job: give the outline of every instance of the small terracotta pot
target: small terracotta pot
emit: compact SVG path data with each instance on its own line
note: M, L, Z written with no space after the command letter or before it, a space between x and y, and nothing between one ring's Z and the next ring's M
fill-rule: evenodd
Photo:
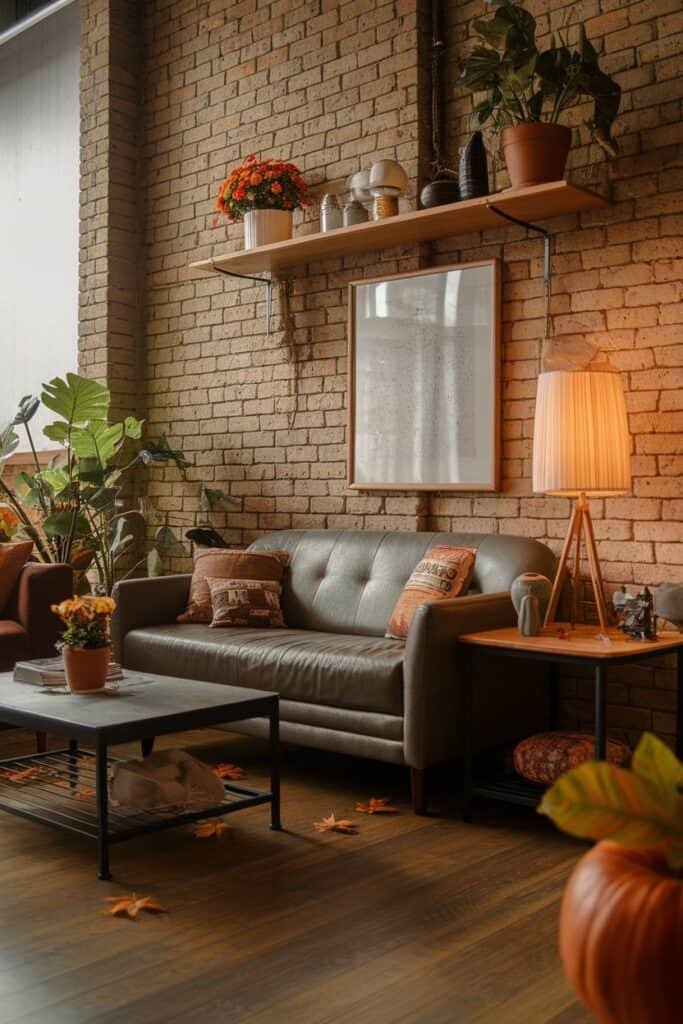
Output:
M504 128L501 135L501 147L507 167L512 187L521 187L562 180L571 143L571 129L563 125L534 122Z
M64 647L62 651L66 680L71 691L75 693L81 693L100 690L105 686L111 654L111 648L107 647L84 649Z

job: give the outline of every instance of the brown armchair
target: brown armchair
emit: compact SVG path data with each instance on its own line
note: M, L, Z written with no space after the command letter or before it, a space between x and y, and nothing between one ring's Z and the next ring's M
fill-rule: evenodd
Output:
M60 620L50 609L51 604L57 603L73 594L72 568L65 564L26 563L4 609L0 609L0 671L12 670L17 660L55 656L55 645L60 629ZM45 739L43 734L37 734L38 749L45 749Z
M50 611L50 606L72 595L72 571L70 565L57 564L27 563L22 570L5 608L0 610L0 671L11 670L20 659L47 657L55 654L55 643L59 635L60 625L58 617Z

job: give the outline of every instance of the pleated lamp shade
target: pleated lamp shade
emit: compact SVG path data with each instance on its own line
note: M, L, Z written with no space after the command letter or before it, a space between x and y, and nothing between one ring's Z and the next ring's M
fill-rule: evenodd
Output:
M570 496L584 492L588 495L605 496L625 493L631 488L630 440L622 381L618 372L600 369L576 371L559 370L541 373L538 382L534 430L533 463L533 491Z

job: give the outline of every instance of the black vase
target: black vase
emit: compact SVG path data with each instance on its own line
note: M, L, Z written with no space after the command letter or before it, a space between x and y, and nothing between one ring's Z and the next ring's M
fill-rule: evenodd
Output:
M481 132L476 131L461 151L459 171L459 185L461 199L465 200L489 194L488 179L487 156Z
M458 182L454 178L438 177L426 185L422 190L420 196L421 205L425 208L432 208L453 203L458 202L460 198L460 194Z

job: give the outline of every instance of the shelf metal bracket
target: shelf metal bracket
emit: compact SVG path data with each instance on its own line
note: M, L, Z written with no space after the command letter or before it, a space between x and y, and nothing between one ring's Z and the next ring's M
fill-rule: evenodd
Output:
M525 221L510 214L493 204L488 204L488 208L498 216L510 222L542 235L544 240L544 266L543 277L546 288L549 287L551 267L551 237L548 231L544 228L532 223Z
M269 277L260 277L238 273L233 271L226 270L216 264L213 259L210 262L212 270L225 276L249 281L266 286L266 332L269 336L271 332L272 306L272 293L274 282L273 278Z

